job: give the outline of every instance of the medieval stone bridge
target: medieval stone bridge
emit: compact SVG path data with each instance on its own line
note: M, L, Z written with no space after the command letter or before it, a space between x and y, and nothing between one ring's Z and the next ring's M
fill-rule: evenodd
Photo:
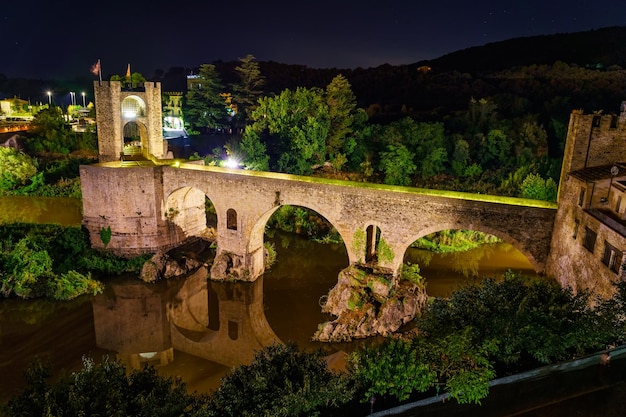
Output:
M440 230L455 229L477 230L494 235L511 244L528 258L538 273L543 273L550 248L556 205L544 202L474 194L389 186L270 173L207 167L193 163L170 163L162 165L123 167L119 161L81 167L84 224L89 231L93 247L106 247L99 232L110 229L111 233L106 248L131 255L172 248L191 236L200 235L206 231L205 198L211 199L217 213L217 257L211 273L213 279L255 280L264 270L264 229L269 218L282 205L302 206L313 210L329 221L343 238L351 264L366 264L385 272L396 274L402 264L405 251L416 239Z

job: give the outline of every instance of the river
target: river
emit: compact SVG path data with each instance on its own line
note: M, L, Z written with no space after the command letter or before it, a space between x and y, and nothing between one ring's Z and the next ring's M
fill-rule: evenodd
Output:
M70 302L60 303L42 300L0 300L0 404L19 392L24 387L23 372L36 357L52 363L54 374L80 369L83 355L91 356L98 360L104 355L118 358L128 366L135 367L147 359L164 375L181 377L192 391L207 392L217 388L220 379L232 367L250 360L255 350L272 343L294 341L304 348L323 347L329 355L355 346L312 343L310 339L319 324L333 318L321 312L319 300L336 282L339 271L349 264L344 244L323 244L309 241L297 235L275 233L272 239L277 251L277 263L254 283L224 283L207 281L207 271L202 269L188 277L146 284L133 275L108 279L105 292L95 297L85 296ZM532 267L523 255L506 243L484 245L464 254L437 254L415 249L408 249L405 259L421 265L421 273L425 277L429 294L436 297L447 296L456 286L487 276L499 277L508 269L532 274ZM47 212L57 223L62 216L49 207L41 209L43 203L38 202L37 217ZM65 219L63 224L76 224ZM25 207L23 200L19 200L20 207Z

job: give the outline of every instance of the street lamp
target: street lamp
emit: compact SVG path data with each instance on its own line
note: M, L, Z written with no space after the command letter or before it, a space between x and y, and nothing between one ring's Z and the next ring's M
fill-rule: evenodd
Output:
M70 91L70 99L71 105L75 105L75 92Z
M81 93L83 102L83 107L86 107L85 102L85 92L83 92Z
M47 91L47 93L49 101L49 105L51 105L51 93L52 95L51 91Z

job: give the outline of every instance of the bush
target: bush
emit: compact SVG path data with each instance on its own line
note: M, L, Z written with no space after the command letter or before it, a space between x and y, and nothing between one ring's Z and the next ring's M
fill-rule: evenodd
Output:
M208 414L218 416L312 416L327 415L327 411L338 407L351 399L353 392L345 376L332 373L327 368L321 352L310 353L300 352L294 344L281 345L275 344L258 352L251 364L237 367L223 379L219 389L211 398L211 406L208 410L219 410L219 412Z
M0 241L2 245L2 252L0 256L0 292L5 297L16 295L23 298L46 297L62 300L68 300L87 293L96 294L102 290L102 285L91 278L90 273L110 275L126 272L138 272L149 255L129 259L121 258L107 252L101 252L91 249L87 230L77 227L65 227L54 225L4 224L0 228Z
M37 166L30 156L12 148L0 147L0 191L10 191L20 186L26 185L37 172Z
M146 365L141 369L128 372L118 361L111 361L106 356L100 364L95 364L91 358L83 358L83 369L68 376L63 376L51 386L47 381L50 376L49 366L38 362L33 363L26 372L27 387L22 394L10 400L2 411L7 417L30 416L122 416L193 416L206 405L206 397L195 394L188 394L183 383L178 379L168 378L158 375L154 368Z

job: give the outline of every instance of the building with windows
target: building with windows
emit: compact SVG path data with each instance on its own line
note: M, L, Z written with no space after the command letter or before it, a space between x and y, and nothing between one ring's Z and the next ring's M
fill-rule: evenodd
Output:
M588 290L600 296L610 297L614 290L613 283L626 279L624 252L626 247L626 102L622 102L620 114L585 114L578 110L571 113L561 175L558 202L558 209L552 238L550 255L546 269L548 275L556 277L562 284L576 290Z

